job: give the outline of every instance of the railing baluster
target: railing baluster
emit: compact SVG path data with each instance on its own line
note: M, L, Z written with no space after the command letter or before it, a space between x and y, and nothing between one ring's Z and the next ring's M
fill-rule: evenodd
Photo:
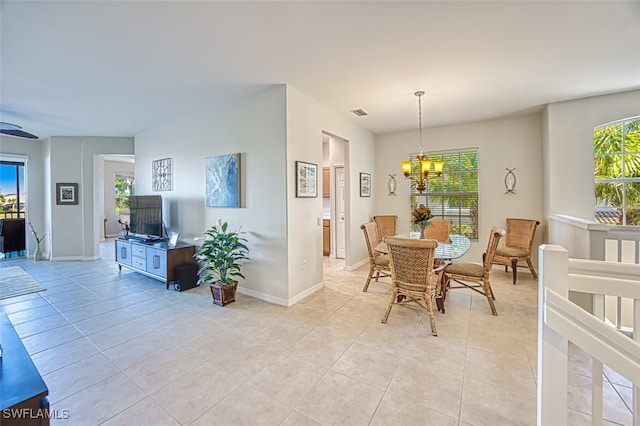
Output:
M592 425L602 425L603 411L603 364L592 356ZM593 296L593 308L594 316L603 321L605 317L604 295L600 294Z

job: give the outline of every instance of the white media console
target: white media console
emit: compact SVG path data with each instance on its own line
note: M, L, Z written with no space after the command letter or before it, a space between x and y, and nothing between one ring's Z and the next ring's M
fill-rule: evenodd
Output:
M174 281L174 271L177 266L196 263L196 261L193 257L195 253L195 246L189 244L179 243L174 246L170 245L167 241L140 241L132 239L126 239L120 238L115 241L116 247L116 262L121 270L123 265L124 266L140 273L165 282L167 290L169 288L169 284Z

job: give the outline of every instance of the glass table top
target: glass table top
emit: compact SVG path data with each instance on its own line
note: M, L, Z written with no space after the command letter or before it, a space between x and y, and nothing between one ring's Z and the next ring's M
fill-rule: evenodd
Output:
M470 240L466 236L454 234L450 234L451 243L447 244L438 242L438 245L435 250L435 259L455 259L464 255L470 249ZM375 250L386 255L388 253L387 244L381 241L375 248ZM420 234L414 233L405 233L396 235L396 237L411 238L418 238Z

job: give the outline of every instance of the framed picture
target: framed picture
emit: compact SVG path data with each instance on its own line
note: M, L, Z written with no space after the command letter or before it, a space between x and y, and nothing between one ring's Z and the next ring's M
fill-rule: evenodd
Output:
M169 247L175 247L178 242L179 237L179 233L173 232L171 232L170 235L168 243Z
M296 175L296 197L301 198L310 198L317 197L317 174L318 168L317 164L314 164L300 161L296 161L295 169Z
M368 173L360 173L360 197L370 197L371 195L371 175Z
M78 205L78 183L56 183L56 205Z
M206 163L206 192L205 197L206 203L206 207L240 207L240 154L238 153L207 158Z

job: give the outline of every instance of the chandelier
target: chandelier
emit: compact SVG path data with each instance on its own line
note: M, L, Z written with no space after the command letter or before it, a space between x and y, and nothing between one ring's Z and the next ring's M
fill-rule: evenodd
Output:
M424 150L422 142L422 118L421 97L426 93L423 91L417 91L414 95L418 97L419 121L419 146L420 150L417 159L419 167L419 172L416 176L412 176L411 173L413 164L412 160L401 162L402 169L405 177L406 178L411 180L412 187L420 193L426 190L426 184L431 166L433 164L436 176L440 177L443 168L444 162L440 161L433 161L425 159Z

